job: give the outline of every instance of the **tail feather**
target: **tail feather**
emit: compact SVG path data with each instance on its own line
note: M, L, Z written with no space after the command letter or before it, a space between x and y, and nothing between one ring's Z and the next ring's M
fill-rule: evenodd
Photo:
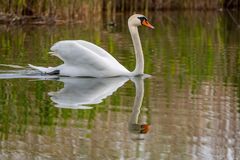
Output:
M29 64L28 64L30 68L40 71L40 72L48 74L55 71L56 69L52 67L46 67L48 68L44 67L36 66Z

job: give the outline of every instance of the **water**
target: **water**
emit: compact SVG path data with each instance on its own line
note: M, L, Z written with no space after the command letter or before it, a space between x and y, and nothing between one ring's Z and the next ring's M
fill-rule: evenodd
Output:
M126 78L92 79L43 76L26 67L28 63L46 66L55 66L62 62L46 53L54 42L64 39L84 39L97 44L107 50L130 70L134 70L135 62L131 39L126 26L126 16L117 15L117 27L106 26L105 19L95 22L84 24L49 26L0 26L0 64L19 65L9 67L5 65L0 65L0 159L124 159L211 159L236 159L240 158L239 125L239 103L240 87L239 80L240 30L237 26L237 13L211 12L166 12L162 13L149 13L149 18L156 29L152 30L141 28L140 32L145 58L145 72L153 76L149 78L138 77L130 80Z

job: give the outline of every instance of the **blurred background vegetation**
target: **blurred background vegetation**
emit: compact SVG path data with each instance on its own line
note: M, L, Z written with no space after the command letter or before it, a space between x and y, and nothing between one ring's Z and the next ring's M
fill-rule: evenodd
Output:
M63 23L69 21L79 22L95 15L94 19L99 18L104 14L108 17L113 21L115 21L116 13L135 12L141 12L146 14L150 11L169 10L214 10L235 9L235 10L240 8L240 0L177 0L13 0L0 0L0 23L27 23L30 21L37 24L46 23Z

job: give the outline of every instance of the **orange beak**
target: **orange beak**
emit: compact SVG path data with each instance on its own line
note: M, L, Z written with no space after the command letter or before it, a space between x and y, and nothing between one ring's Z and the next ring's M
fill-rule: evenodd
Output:
M147 20L145 20L142 22L142 26L143 25L149 28L154 29L154 25L153 27Z

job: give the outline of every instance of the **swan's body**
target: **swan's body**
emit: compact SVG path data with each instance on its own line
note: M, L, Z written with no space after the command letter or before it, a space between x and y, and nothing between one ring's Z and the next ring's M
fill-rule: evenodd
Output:
M60 71L60 75L69 76L93 77L111 77L121 75L130 75L130 72L124 67L113 57L107 52L103 49L89 42L81 40L67 40L58 42L51 47L52 54L64 61L64 64L54 67L45 68L43 67L37 67L31 66L31 67L39 70L46 73L52 73L57 70Z
M65 76L70 76L75 77L73 76L88 77L104 77L127 76L131 76L140 75L144 73L144 61L142 49L137 27L143 25L153 28L148 22L146 18L142 15L136 14L129 18L128 23L129 28L133 42L135 52L136 56L136 69L132 72L129 71L123 66L112 56L108 52L92 43L86 41L80 40L70 40L60 41L54 44L51 48L52 54L63 60L64 64L60 65L56 67L48 67L48 68L29 65L31 68L36 69L44 73L49 74L59 74Z

